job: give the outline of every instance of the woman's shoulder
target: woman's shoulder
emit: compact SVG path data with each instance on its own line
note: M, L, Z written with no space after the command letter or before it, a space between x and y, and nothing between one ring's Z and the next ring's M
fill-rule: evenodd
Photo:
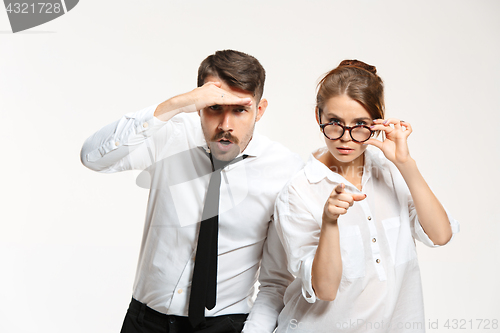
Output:
M327 178L328 172L331 172L322 163L317 160L312 152L309 157L303 168L294 174L288 181L280 192L278 199L284 200L288 200L292 197L299 197L311 192L313 187L317 186L323 179Z
M366 149L365 154L366 160L365 164L365 168L378 169L377 171L385 171L393 174L394 172L399 173L398 169L396 167L390 160L386 158L381 150L375 147L370 146Z

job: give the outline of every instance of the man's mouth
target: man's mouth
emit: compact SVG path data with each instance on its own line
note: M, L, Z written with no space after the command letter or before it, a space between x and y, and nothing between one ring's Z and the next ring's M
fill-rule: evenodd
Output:
M224 139L220 139L218 142L223 145L226 146L231 144L232 142L229 140L222 138Z
M217 151L222 154L224 154L235 151L235 149L238 149L238 146L234 144L235 143L231 140L226 138L221 138L216 141L215 142L216 151Z

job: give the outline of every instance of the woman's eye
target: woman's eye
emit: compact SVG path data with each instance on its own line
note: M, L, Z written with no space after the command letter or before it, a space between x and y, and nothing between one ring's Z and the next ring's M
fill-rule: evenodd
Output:
M366 125L368 124L364 121L359 121L355 124L358 125Z
M340 124L340 121L337 119L330 119L329 122L337 124Z

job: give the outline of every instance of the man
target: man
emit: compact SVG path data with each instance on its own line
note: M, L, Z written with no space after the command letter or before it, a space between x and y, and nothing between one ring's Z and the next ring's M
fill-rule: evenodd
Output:
M286 257L273 225L273 207L277 194L292 175L302 167L301 159L282 146L253 131L255 123L261 119L267 107L268 101L262 98L265 72L260 63L252 56L234 50L224 50L207 57L200 66L198 73L198 89L173 97L160 104L127 115L97 132L86 141L81 152L82 163L93 171L114 172L132 169L146 170L138 177L137 183L150 189L144 233L131 303L123 324L122 332L241 332L244 324L243 332L273 332L282 305L283 292L292 279L286 268ZM259 274L260 290L252 308L254 285Z

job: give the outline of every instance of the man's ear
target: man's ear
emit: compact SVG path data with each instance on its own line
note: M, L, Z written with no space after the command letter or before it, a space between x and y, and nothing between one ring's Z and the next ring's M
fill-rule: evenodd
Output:
M268 101L264 98L262 99L261 99L257 108L257 111L256 122L260 120L262 117L268 105Z

